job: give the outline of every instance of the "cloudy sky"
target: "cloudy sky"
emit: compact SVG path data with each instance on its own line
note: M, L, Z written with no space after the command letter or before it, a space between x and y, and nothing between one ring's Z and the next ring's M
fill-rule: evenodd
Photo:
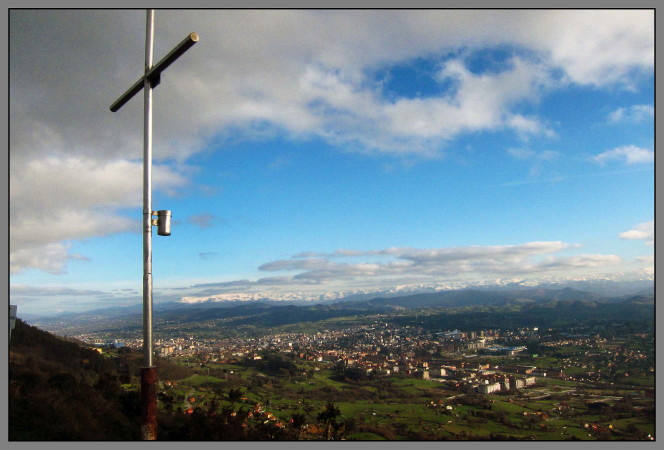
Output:
M155 62L193 30L201 41L167 69L154 93L153 208L173 210L173 235L153 238L155 301L272 297L309 299L383 290L462 286L477 283L604 278L632 280L653 277L654 213L654 13L647 10L354 11L158 10L155 15ZM108 106L140 76L144 62L145 11L10 10L10 298L23 312L43 314L141 303L142 94L113 114Z

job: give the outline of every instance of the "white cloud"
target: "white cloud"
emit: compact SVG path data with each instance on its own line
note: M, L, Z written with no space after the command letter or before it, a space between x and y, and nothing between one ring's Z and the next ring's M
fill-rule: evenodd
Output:
M653 276L655 272L654 267L654 255L650 254L652 255L647 255L636 258L636 263L640 265L643 273L650 276Z
M453 95L442 97L408 99L402 98L391 104L384 104L384 115L387 119L388 128L395 137L419 137L425 139L449 139L462 132L497 129L503 127L512 128L521 133L542 133L544 129L535 119L512 114L508 111L512 105L519 101L534 101L539 95L540 91L549 81L546 67L517 58L513 58L509 69L496 74L475 74L469 71L461 60L452 60L445 63L440 71L438 76L441 81L452 80L456 86Z
M367 294L379 292L409 292L425 287L440 289L460 288L479 283L499 283L503 280L517 280L535 284L546 281L620 276L625 266L619 256L608 254L581 254L569 256L559 254L579 246L559 241L542 241L511 245L421 249L395 247L371 250L340 249L329 253L301 252L288 259L273 261L261 265L258 270L270 272L293 272L288 275L261 278L255 281L239 280L194 285L186 288L185 301L192 302L211 300L258 299L262 298L291 299L340 298L350 294Z
M575 83L602 86L618 83L631 87L632 83L630 79L636 68L654 68L654 11L629 11L635 14L621 15L622 11L612 10L575 11L568 10L546 15L546 19L531 23L538 31L526 26L523 34L530 31L534 46L539 47L548 53L553 64L563 69L569 80Z
M652 119L654 116L654 108L652 105L643 104L639 105L633 105L627 108L621 107L611 112L608 116L608 122L612 124L627 122L637 123Z
M13 250L10 254L10 273L17 273L28 268L32 268L44 271L53 274L60 274L65 273L66 263L70 256L68 253L68 245L60 243L49 243L49 244L34 246L36 247L20 248Z
M650 254L652 255L648 255L637 257L636 260L642 263L650 264L650 265L654 264L654 255Z
M647 245L654 245L654 221L649 221L636 225L633 229L620 233L619 236L624 239L637 240L644 240Z
M77 156L69 156L63 157L50 156L11 166L10 189L12 209L41 209L50 206L56 209L67 207L77 208L118 207L138 206L142 204L142 161L133 161L118 159L107 161ZM166 165L153 165L153 181L154 189L172 191L185 185L187 181L184 177Z
M244 131L248 137L268 125L296 137L318 136L333 143L376 153L435 155L446 142L462 133L509 129L521 136L553 134L542 117L521 114L518 106L536 101L546 92L575 82L580 85L630 87L637 75L651 76L654 60L653 11L512 10L496 11L359 11L159 10L156 15L156 59L194 29L202 37L199 43L168 70L154 96L154 128L155 188L174 191L185 184L188 173L159 163L169 159L181 163L204 147L208 140ZM56 243L131 229L131 222L114 210L140 204L139 160L142 155L142 103L140 95L114 114L107 107L138 77L143 67L144 16L140 11L108 10L13 10L10 14L10 229L14 267L58 267L57 255L67 255ZM374 74L382 74L393 65L418 58L443 60L437 80L451 82L452 89L434 97L386 99ZM517 52L498 73L473 73L462 57L444 60L449 53L463 48L466 53L498 46L513 46ZM42 213L53 219L54 234L47 237L39 223ZM36 252L29 257L24 253L41 245L49 249L48 258L41 262Z
M535 273L579 269L589 269L620 263L620 258L615 255L580 255L562 258L551 255L576 246L560 241L546 241L544 242L532 242L516 245L490 246L474 246L454 248L430 249L395 248L364 251L350 250L346 249L327 254L321 254L310 252L301 253L288 260L278 260L261 265L258 270L267 271L299 271L294 276L295 280L317 280L318 282L341 279L395 277L417 277L441 279L454 279L465 276L516 276ZM339 258L358 258L360 257L389 257L388 260L368 261L357 263L333 261ZM538 256L547 256L546 260L538 262Z
M516 245L476 246L422 249L395 247L371 250L341 249L330 253L302 252L289 259L269 262L258 268L263 271L275 272L292 271L294 274L264 277L255 280L243 279L202 283L161 289L157 296L162 301L178 300L190 303L206 301L275 299L273 300L302 300L342 298L352 294L370 298L383 293L400 293L405 294L425 291L429 292L445 289L457 289L469 286L511 283L517 281L523 285L535 285L552 281L585 280L601 278L619 279L624 276L621 257L609 254L583 254L568 256L560 253L579 246L559 241L536 241ZM23 286L12 286L12 296L17 298L22 305L41 297L79 297L96 296L97 300L138 302L141 294L134 289L115 289L108 291L98 291L57 287L34 288ZM645 257L639 259L638 276L649 276L653 259ZM50 268L54 273L63 268L61 264ZM55 261L62 262L62 255Z
M630 146L617 147L617 148L603 152L593 157L593 160L601 164L614 160L622 161L627 164L631 164L650 163L654 161L654 151L630 145Z
M249 127L257 121L267 121L296 135L313 133L335 141L348 134L354 141L388 151L401 142L400 148L422 153L428 146L427 139L446 139L459 132L507 126L521 133L546 133L538 117L527 117L512 110L515 101L536 99L545 87L552 88L549 69L561 70L571 82L600 86L631 83L634 71L650 74L654 65L652 11L158 11L156 18L156 50L157 58L195 28L202 40L164 74L164 81L155 92L155 158L184 158L199 150L208 137L221 134L229 127ZM131 11L12 11L10 49L12 153L36 154L61 141L67 153L85 153L96 158L139 158L141 148L140 99L134 99L117 113L110 113L107 106L137 78L142 67L143 13ZM441 76L458 80L458 95L420 104L402 99L394 105L380 97L380 85L366 75L417 57L437 57L461 48L471 51L499 46L512 46L524 50L509 69L497 74L471 74L462 60L447 62ZM72 54L68 29L90 31ZM320 109L320 101L341 113L336 117ZM40 70L32 70L38 51ZM105 83L90 82L104 75Z
M528 137L530 135L544 135L548 137L554 137L556 133L546 127L536 118L525 117L519 114L513 114L507 121L508 126L516 130L522 138Z
M140 231L139 222L128 218L92 209L75 210L71 209L55 210L51 214L46 210L22 214L20 217L10 223L10 247L12 253L19 250L66 240L89 238L96 236L100 236L132 230Z
M47 158L32 160L24 164L16 164L11 171L10 182L10 263L13 274L29 266L53 273L62 273L67 260L77 256L68 253L69 246L62 242L135 230L140 231L140 219L132 219L120 213L120 209L142 205L142 163L119 160L105 162L88 158L51 156ZM155 186L167 191L183 186L187 180L166 166L154 166L153 181Z
M588 268L599 267L621 263L621 258L616 255L586 254L585 254L567 258L563 258L547 263L541 264L539 267L543 269L554 269L558 270L572 268Z

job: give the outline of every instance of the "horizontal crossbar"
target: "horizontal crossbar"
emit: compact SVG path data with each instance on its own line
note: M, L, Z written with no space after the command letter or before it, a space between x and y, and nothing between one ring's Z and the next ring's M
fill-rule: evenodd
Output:
M144 87L146 77L154 86L155 82L159 80L161 72L164 70L199 40L198 33L192 32L175 47L145 74L141 77L123 94L110 106L110 111L115 112L118 110L137 93Z

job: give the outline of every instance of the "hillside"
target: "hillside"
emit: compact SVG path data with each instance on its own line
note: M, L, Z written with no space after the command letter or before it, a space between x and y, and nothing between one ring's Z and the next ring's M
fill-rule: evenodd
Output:
M12 336L9 371L9 441L134 441L140 439L140 398L137 390L142 354L124 348L117 354L101 354L73 342L69 342L26 324L19 318ZM212 402L207 410L197 408L192 415L183 414L182 408L170 409L175 398L160 391L158 395L160 407L158 414L158 439L167 441L242 440L270 440L279 439L292 440L297 436L292 428L285 430L260 418L247 424L249 410L245 408L237 413L230 409L217 410L218 403ZM156 362L161 380L191 380L198 377L193 370L159 358Z
M614 323L628 324L636 329L654 329L654 316L653 297L639 296L632 296L615 303L602 303L595 301L567 300L555 300L539 303L529 303L508 307L489 307L463 308L445 311L434 311L416 316L411 315L395 318L394 322L401 325L417 325L430 330L457 328L461 330L470 330L488 328L516 328L523 327L560 328L573 327L581 323L591 326L598 325L608 325Z
M130 370L137 366L125 360L114 361L73 342L67 342L48 333L26 324L19 319L16 323L10 348L9 381L9 440L133 440L138 438L139 398L137 392L125 391L121 388L121 378L131 378Z

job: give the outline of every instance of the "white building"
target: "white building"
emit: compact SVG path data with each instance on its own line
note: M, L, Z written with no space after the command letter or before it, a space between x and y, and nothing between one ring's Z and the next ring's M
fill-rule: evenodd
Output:
M497 392L501 390L501 384L497 382L496 383L488 384L483 384L479 386L479 392L485 394L489 394L495 392Z
M510 379L510 390L516 390L525 387L525 380L523 379L519 379L514 378Z

